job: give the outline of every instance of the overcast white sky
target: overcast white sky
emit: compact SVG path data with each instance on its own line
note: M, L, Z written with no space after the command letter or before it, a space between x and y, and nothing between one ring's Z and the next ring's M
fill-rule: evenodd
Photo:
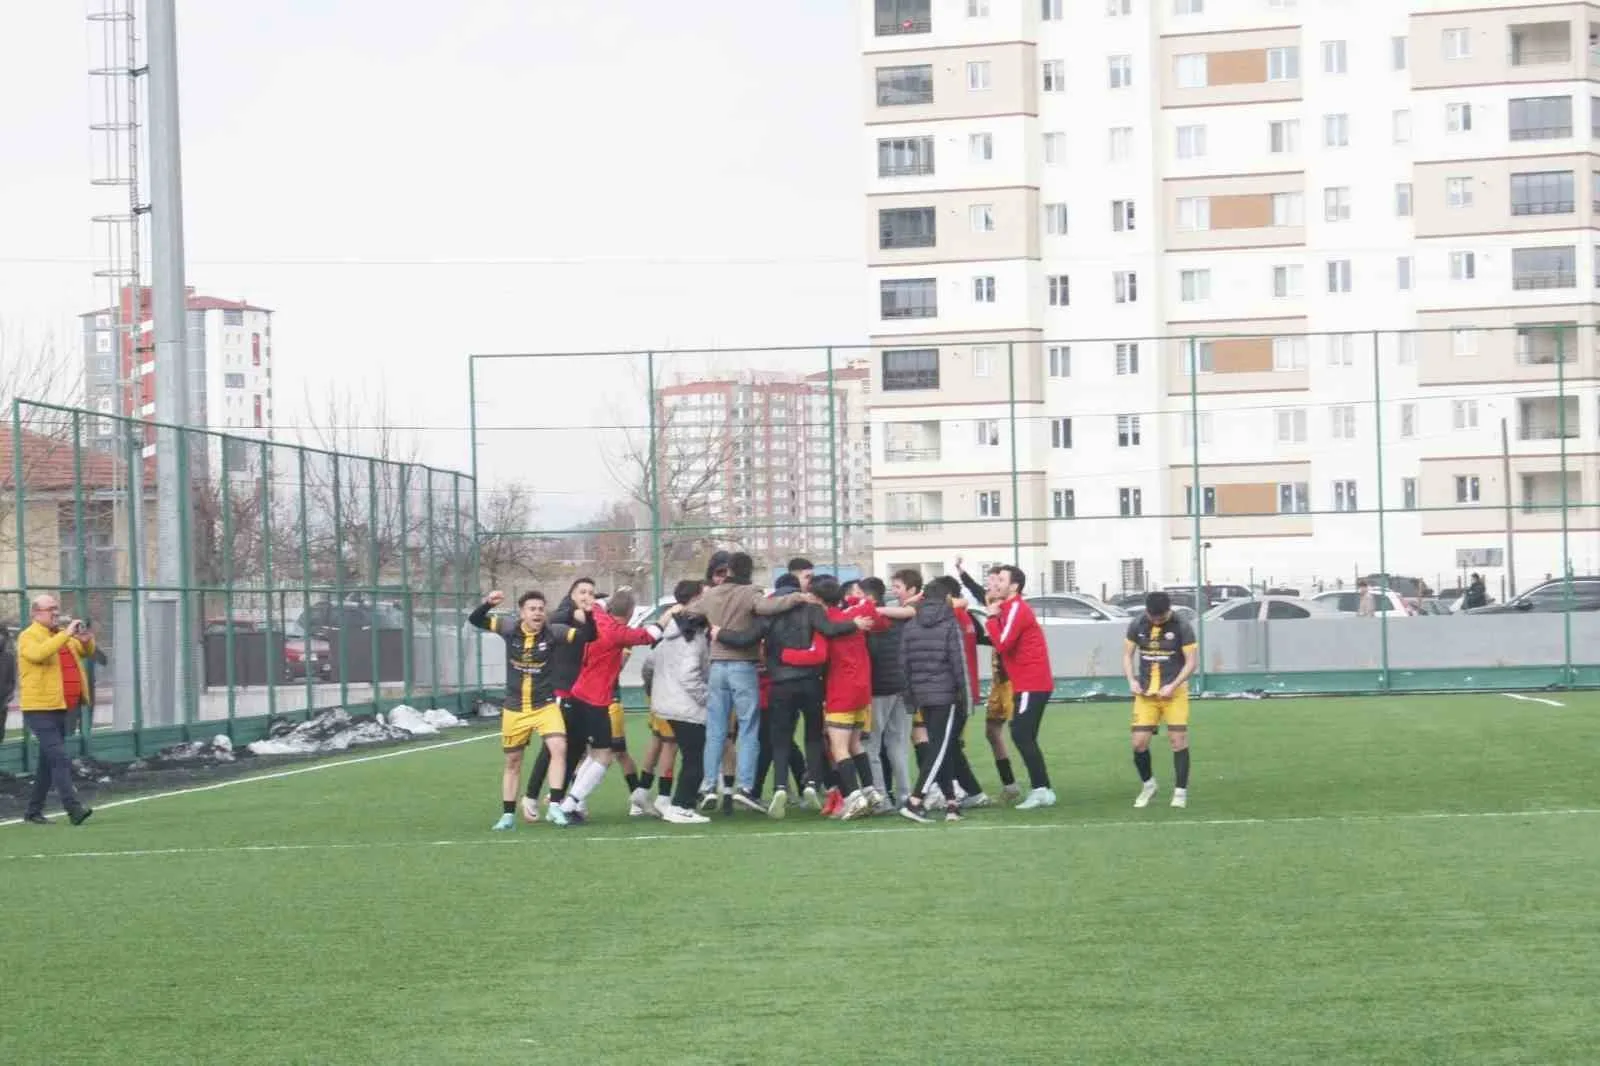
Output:
M759 5L731 0L463 0L408 9L389 0L276 0L268 5L178 0L188 282L207 294L245 298L275 310L275 390L279 426L303 423L305 391L384 389L399 420L422 425L427 459L439 465L467 464L466 352L847 343L864 340L860 85L854 0L797 0ZM108 207L89 183L89 43L84 0L13 0L0 5L0 319L12 335L56 333L77 358L76 313L106 302L106 283L95 281L91 215ZM499 367L483 391L485 421L638 421L596 415L623 397L626 368L611 361L541 363L516 376ZM535 435L494 433L488 480L524 474L540 489L546 522L585 516L584 485L607 477L575 431L554 436L560 476L542 477L521 455Z

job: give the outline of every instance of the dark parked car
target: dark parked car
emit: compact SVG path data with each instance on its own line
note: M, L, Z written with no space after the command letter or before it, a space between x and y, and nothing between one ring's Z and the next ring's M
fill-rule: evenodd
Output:
M1506 602L1467 610L1461 613L1472 615L1516 613L1559 613L1567 611L1600 611L1600 577L1584 576L1570 578L1570 600L1567 589L1567 582L1561 579L1547 581Z

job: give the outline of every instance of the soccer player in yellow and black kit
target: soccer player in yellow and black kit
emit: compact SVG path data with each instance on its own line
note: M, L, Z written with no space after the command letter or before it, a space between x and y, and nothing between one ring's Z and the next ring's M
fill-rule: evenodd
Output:
M502 742L505 758L502 786L503 813L492 829L499 831L513 830L524 753L536 732L550 755L551 819L558 824L566 824L558 803L565 795L567 747L566 726L547 666L552 648L562 645L581 644L594 638L594 622L581 610L574 613L572 626L545 621L546 602L542 592L526 591L518 600L518 621L514 623L490 615L505 599L503 591L492 591L467 620L476 628L499 635L505 642L507 690L501 718Z
M1189 625L1173 614L1169 594L1158 591L1147 594L1144 614L1133 621L1127 630L1123 666L1134 696L1132 742L1134 761L1142 786L1133 806L1144 809L1159 790L1152 772L1149 745L1153 734L1162 723L1166 725L1174 757L1175 787L1171 807L1186 808L1190 760L1188 745L1188 681L1198 662L1197 638Z

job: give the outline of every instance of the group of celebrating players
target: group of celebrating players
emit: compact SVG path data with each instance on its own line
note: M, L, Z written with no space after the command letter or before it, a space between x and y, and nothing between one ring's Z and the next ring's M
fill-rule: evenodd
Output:
M961 821L963 810L992 805L966 756L962 737L970 709L980 705L977 645L993 649L985 731L1005 799L1028 811L1057 802L1039 742L1039 727L1054 684L1044 633L1024 597L1025 573L1015 566L994 566L981 587L963 568L925 583L914 569L846 584L795 558L767 596L752 584L753 562L748 554L717 552L703 581L679 581L672 605L653 624L631 626L636 597L625 587L600 601L593 580L580 577L553 611L539 591L523 592L514 619L495 615L505 594L491 591L469 620L506 643L507 683L501 725L504 754L499 832L514 829L519 800L524 822L541 820L540 795L550 784L542 818L562 827L587 818L587 801L614 761L621 763L630 793L630 815L656 817L673 824L705 824L706 812L741 808L782 819L793 802L844 821L894 812L921 824L942 809L945 821ZM1174 750L1174 807L1187 806L1187 681L1197 659L1194 635L1158 591L1127 630L1123 667L1134 696L1133 749L1141 787L1134 806L1145 807L1159 791L1151 769L1150 738L1165 723ZM650 706L650 741L640 767L627 750L618 686L623 664L633 648L649 648L642 675ZM1006 727L1030 778L1026 796L1015 780L1006 740ZM536 734L542 742L524 792L521 788L524 756ZM976 620L964 592L986 603L987 617ZM775 779L770 801L761 795L769 770ZM793 734L803 724L803 755Z

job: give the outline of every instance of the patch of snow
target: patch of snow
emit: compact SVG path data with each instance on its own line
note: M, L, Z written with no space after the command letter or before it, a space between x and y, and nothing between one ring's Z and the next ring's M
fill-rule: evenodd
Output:
M297 755L332 753L363 745L410 739L413 734L401 727L370 717L352 717L344 709L331 709L320 713L307 721L297 724L281 719L271 724L268 738L250 744L247 750L256 755Z

